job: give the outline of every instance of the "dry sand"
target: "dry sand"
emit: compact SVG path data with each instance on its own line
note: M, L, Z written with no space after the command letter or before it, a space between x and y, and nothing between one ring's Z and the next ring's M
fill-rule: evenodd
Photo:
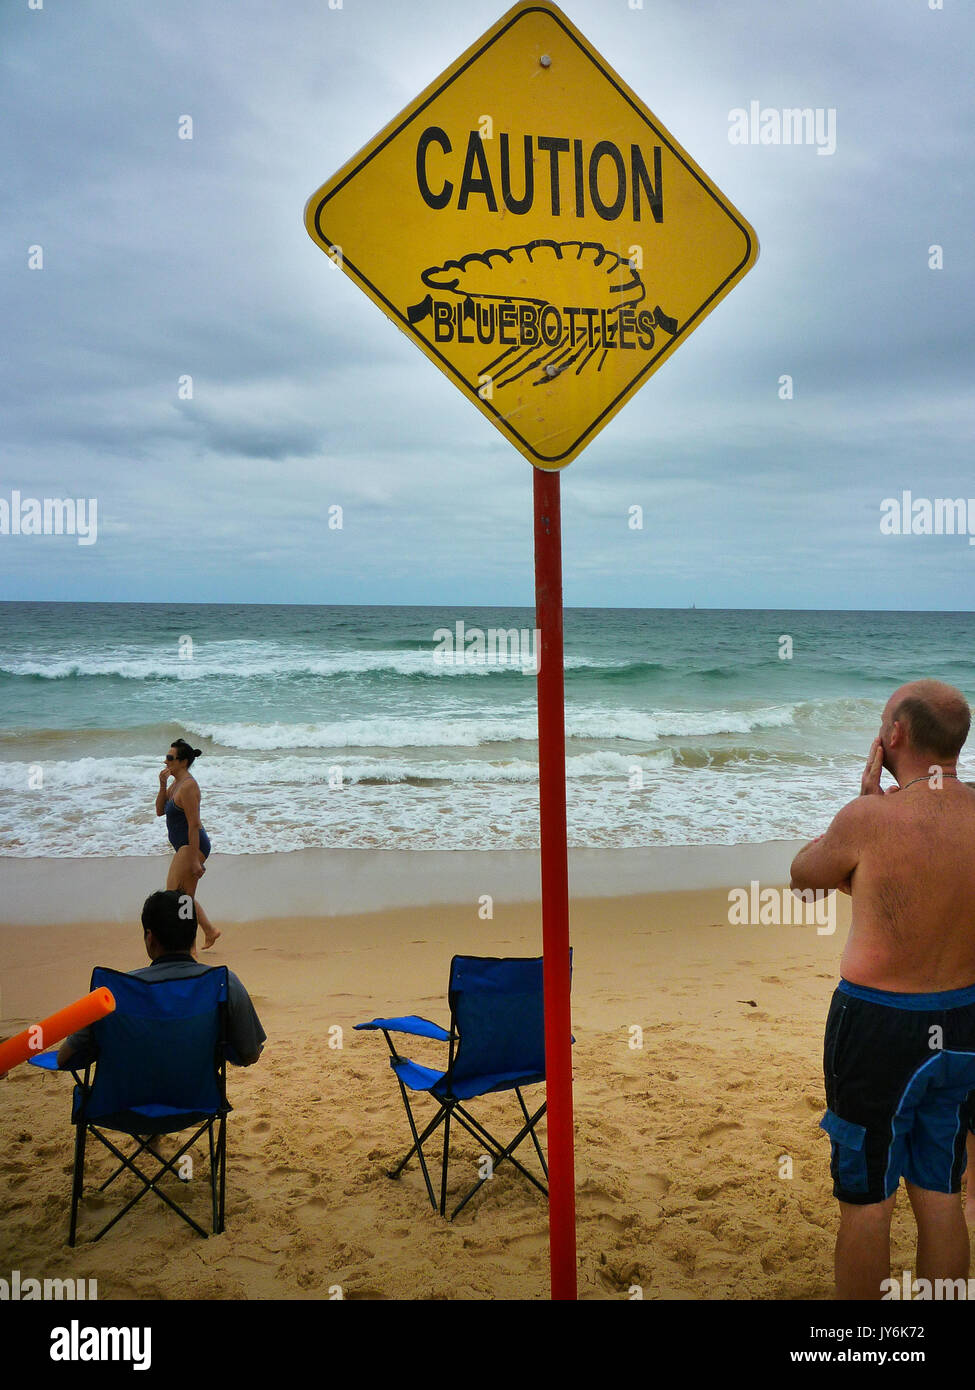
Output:
M451 954L530 955L540 951L539 905L496 903L494 920L482 921L469 906L396 909L368 914L230 925L212 957L234 969L250 991L270 1039L257 1066L231 1070L226 1232L204 1242L150 1195L97 1245L84 1240L113 1209L110 1196L86 1198L76 1250L66 1247L72 1141L69 1077L20 1066L0 1086L4 1122L0 1142L0 1273L98 1279L98 1298L262 1299L343 1296L349 1299L542 1299L548 1296L547 1204L523 1178L503 1166L452 1225L432 1213L415 1163L394 1183L382 1172L409 1147L407 1126L381 1034L354 1032L352 1024L378 1015L416 1012L446 1025L446 984ZM831 1296L835 1212L828 1174L828 1139L817 1127L824 1107L821 1067L822 1028L848 923L848 900L842 899L837 933L820 935L814 926L730 926L727 891L711 890L572 900L576 1170L580 1298L663 1299L825 1299ZM101 926L0 927L3 1032L13 1032L87 991L92 963L128 970L144 963L139 927ZM451 1191L463 1192L476 1178L479 1150L461 1131L453 1145ZM893 1269L914 1265L907 1204L894 1217ZM177 1193L206 1224L206 1158L199 1151L196 1182ZM514 1097L489 1100L499 1131L518 1128ZM422 1040L409 1054L436 1065L442 1047ZM328 1046L335 1024L341 1029L341 1047Z

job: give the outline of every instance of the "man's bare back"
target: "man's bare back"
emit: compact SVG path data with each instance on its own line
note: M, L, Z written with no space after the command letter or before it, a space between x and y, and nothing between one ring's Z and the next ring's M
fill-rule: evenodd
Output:
M957 779L956 756L946 757L912 745L906 723L892 721L907 692L939 690L935 682L916 682L895 692L885 708L881 730L871 749L863 777L861 795L839 812L824 835L801 851L791 866L793 888L838 888L853 894L852 926L841 964L841 975L852 983L891 991L914 992L953 990L975 982L975 791ZM883 766L896 774L899 785L884 793L879 784Z
M852 925L840 967L840 974L850 982L891 991L925 992L964 988L975 981L975 791L954 778L924 778L893 795L860 797L850 826L859 828L859 857L852 878Z

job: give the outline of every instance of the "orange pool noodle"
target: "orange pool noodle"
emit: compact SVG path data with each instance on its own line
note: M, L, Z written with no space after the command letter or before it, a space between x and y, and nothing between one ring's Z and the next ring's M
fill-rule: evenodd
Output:
M56 1013L0 1044L0 1074L60 1042L72 1033L93 1023L115 1009L114 995L106 988L100 987Z

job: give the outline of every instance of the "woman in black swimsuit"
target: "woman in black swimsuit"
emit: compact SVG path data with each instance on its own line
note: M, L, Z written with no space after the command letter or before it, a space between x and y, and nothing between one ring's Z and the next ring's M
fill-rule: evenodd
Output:
M211 850L210 840L200 821L200 794L197 782L190 774L189 769L201 750L193 748L181 738L171 745L166 757L166 766L159 774L159 785L155 806L157 816L166 816L169 839L175 853L167 877L166 890L184 892L194 899L197 920L204 933L203 949L211 948L221 934L212 924L196 898L197 884L205 871L205 861ZM175 780L168 786L170 775Z

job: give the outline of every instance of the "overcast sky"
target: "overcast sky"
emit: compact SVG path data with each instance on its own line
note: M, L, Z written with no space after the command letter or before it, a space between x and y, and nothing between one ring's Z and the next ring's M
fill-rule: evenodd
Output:
M505 12L502 4L391 0L178 0L2 0L0 22L4 340L1 495L97 497L98 540L0 535L0 598L236 602L531 604L531 466L306 235L301 216L309 195ZM882 536L881 501L907 490L927 499L971 496L975 530L973 351L973 171L975 11L963 0L788 0L567 0L562 9L757 229L759 263L561 476L567 605L969 609L975 596L975 549L964 536ZM835 109L835 148L731 143L730 111L760 106ZM629 507L644 507L644 530L628 528ZM343 506L343 529L328 529L328 507ZM178 399L179 378L193 376L193 400ZM781 376L792 376L794 400L779 399ZM178 138L183 115L193 116L193 139ZM943 269L928 266L933 245L943 247Z

